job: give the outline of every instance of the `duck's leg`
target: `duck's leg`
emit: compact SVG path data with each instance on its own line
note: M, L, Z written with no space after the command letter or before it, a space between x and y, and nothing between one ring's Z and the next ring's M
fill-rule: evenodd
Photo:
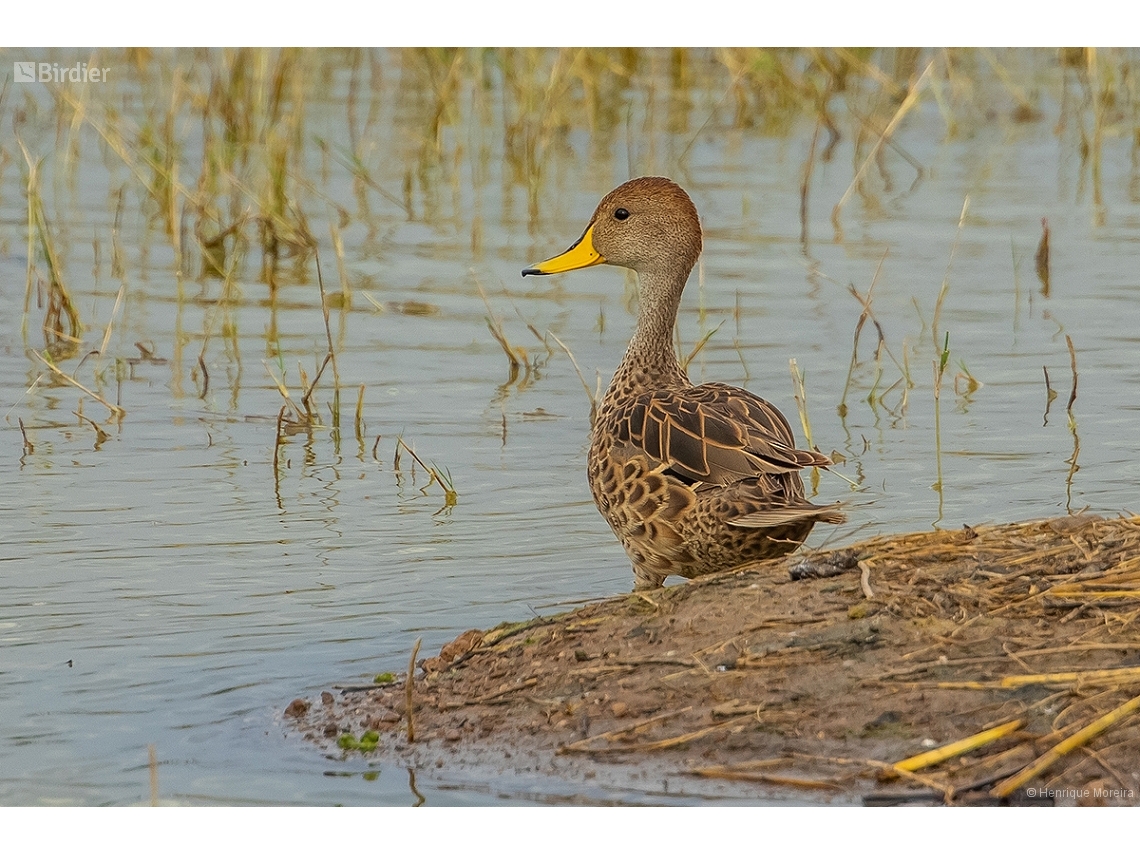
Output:
M654 589L662 587L667 575L656 573L634 565L633 570L635 581L634 591Z

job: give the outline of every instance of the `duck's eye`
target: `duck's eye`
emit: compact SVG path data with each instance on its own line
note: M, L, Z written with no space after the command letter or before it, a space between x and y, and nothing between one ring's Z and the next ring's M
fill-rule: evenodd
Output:
M623 208L619 208L614 211L614 218L620 221L626 220L630 216L629 211Z

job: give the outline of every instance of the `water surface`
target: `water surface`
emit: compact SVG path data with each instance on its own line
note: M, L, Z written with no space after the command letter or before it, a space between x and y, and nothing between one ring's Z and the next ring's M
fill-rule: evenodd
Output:
M978 54L936 74L837 218L831 216L898 104L869 82L831 102L842 134L828 161L817 142L803 238L800 189L816 123L813 111L765 106L712 53L614 52L610 57L518 51L460 56L410 52L265 54L103 52L95 59L114 71L104 88L14 84L0 107L0 499L0 802L8 804L125 804L148 801L147 745L157 746L161 798L178 803L408 804L418 801L404 767L328 757L281 726L290 699L402 668L417 637L428 654L461 632L629 591L633 578L619 546L592 505L584 476L590 402L562 340L590 385L607 382L633 326L631 281L614 267L523 281L519 271L576 240L601 194L633 174L670 174L691 192L706 227L705 253L685 295L678 328L683 352L717 329L689 366L693 379L738 383L776 402L801 433L788 361L804 371L814 445L844 461L819 479L817 500L849 503L849 523L815 531L809 545L839 545L876 534L1137 508L1139 377L1135 304L1140 266L1140 162L1133 105L1095 114L1086 70L1062 66L1052 51L998 55L1017 92ZM271 289L262 270L256 219L268 206L256 166L231 165L246 187L197 217L203 152L225 148L187 95L245 76L271 93L276 71L287 83L279 114L256 99L241 103L264 146L241 149L253 164L271 162L275 135L286 136L288 192L318 244L326 290L340 294L337 238L351 298L328 315L341 392L340 431L331 428L332 367L312 394L322 425L278 436L282 381L296 404L329 349L313 257L282 258ZM438 768L417 770L416 788L430 804L524 801L691 801L680 781L668 790L559 784L525 768L504 777ZM126 412L120 420L80 390L56 380L27 350L44 352L49 270L42 247L33 246L35 292L26 316L29 166L21 141L37 171L47 229L83 325L80 345L52 342L60 368ZM240 220L246 255L223 276L204 274L200 240ZM455 507L406 451L394 466L398 437L455 483ZM531 365L514 377L485 320L491 315ZM872 311L886 338L878 361L874 321L862 325L857 364L848 381L856 323L873 282ZM1034 270L1043 217L1051 233L1048 294ZM950 352L940 390L940 456L932 371L948 332ZM905 89L938 54L923 52L897 81ZM164 210L160 175L185 188ZM1071 416L1069 336L1080 378ZM1135 63L1132 55L1101 54L1102 67ZM899 57L881 51L868 59L890 70ZM363 432L353 420L361 384ZM1048 405L1044 368L1059 396Z

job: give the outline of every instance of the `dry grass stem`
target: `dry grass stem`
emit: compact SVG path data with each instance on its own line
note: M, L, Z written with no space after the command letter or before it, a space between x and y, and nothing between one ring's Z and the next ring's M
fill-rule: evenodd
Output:
M104 406L117 418L122 418L127 413L124 409L107 401L100 395L92 391L50 362L35 350L27 351L52 372L57 377L66 383L75 387Z
M877 332L876 361L884 351L901 373L902 389L899 402L896 406L900 415L905 412L908 399L908 390L913 387L906 362L905 339L903 351L904 362L900 363L889 347L883 327L875 316L872 307L875 286L879 280L888 253L884 252L880 259L866 295L861 295L853 285L848 285L848 290L860 304L861 310L853 336L852 354L842 396L837 411L842 419L847 415L847 396L851 388L855 372L858 365L858 350L861 333L866 322L870 320ZM876 402L873 390L868 397L868 401L874 406ZM890 389L877 397L880 402ZM891 389L900 384L896 380ZM876 382L881 369L876 371Z
M159 806L159 791L158 768L156 744L150 743L148 747L149 790L150 792L150 803L153 808Z
M669 711L638 722L589 737L563 746L559 749L559 753L568 753L576 751L590 750L591 744L603 740L611 743L619 739L638 734L648 728L691 711L693 707L687 707L683 709Z
M870 583L871 564L866 559L858 562L858 566L861 572L860 577L860 584L862 592L865 598L869 600L874 599L874 593Z
M96 437L95 448L98 449L110 436L100 425L88 417L77 411L73 411L73 415L76 415L80 422L89 424L96 433Z
M924 85L930 76L934 63L933 59L926 67L920 76L909 89L906 96L861 164L848 188L833 209L831 219L837 235L842 233L839 217L843 207L861 181L866 170L877 158L884 145L893 135L899 125L916 103Z
M569 357L574 368L591 404L590 419L592 424L598 405L601 403L601 381L599 376L596 390L591 390L572 352L552 331L548 331L548 333L565 353Z
M914 772L986 746L1023 727L1026 722L1022 719L1017 719L929 751L908 758L894 764L894 768L899 771Z
M23 455L29 455L34 453L34 445L30 440L23 422L22 419L18 418L18 424L21 432L23 445Z
M123 281L120 286L112 309L111 316L107 324L103 339L98 352L100 356L105 356L112 332L114 321L117 315L125 293L127 282Z
M703 349L708 342L725 323L722 319L721 323L701 337L686 357L681 360L681 366L684 371L688 366L692 361Z
M405 684L405 695L407 726L406 731L408 743L415 743L414 717L413 711L414 705L413 691L415 679L416 660L422 643L422 636L416 640L410 655Z
M1140 708L1140 696L1137 696L1097 719L1052 748L1022 771L993 788L992 793L999 798L1007 797L1036 778L1067 754L1085 745L1112 727L1136 713Z
M1067 404L1066 409L1071 421L1073 418L1072 411L1073 405L1077 397L1078 377L1075 349L1071 337L1066 333L1065 338L1067 347L1069 352L1072 377L1072 382L1070 395Z
M1049 230L1047 219L1042 218L1041 222L1042 228L1042 234L1035 255L1035 270L1042 287L1041 291L1043 296L1048 298L1050 294L1050 265L1049 242Z
M843 784L835 781L819 780L780 775L748 769L740 769L730 766L709 766L694 768L691 773L701 777L729 780L746 781L776 786L815 790L840 791L844 789Z
M524 347L512 345L507 338L502 326L501 320L494 312L482 284L477 281L476 285L488 312L485 320L492 337L498 342L508 359L510 375L507 383L514 383L518 376L521 369L529 375L531 368L529 355Z

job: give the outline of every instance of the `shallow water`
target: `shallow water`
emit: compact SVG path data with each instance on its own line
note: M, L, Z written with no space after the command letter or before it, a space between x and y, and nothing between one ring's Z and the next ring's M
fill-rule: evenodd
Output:
M922 178L891 148L832 226L831 214L869 150L854 154L850 116L833 157L812 171L807 242L801 241L799 188L814 126L810 116L779 132L735 121L727 74L665 93L666 61L654 53L626 89L605 93L599 119L543 132L541 178L525 171L509 142L510 92L492 68L485 87L463 88L435 134L425 127L435 90L405 53L308 58L323 83L307 95L304 137L361 153L381 196L310 142L296 171L310 182L304 202L329 291L339 289L329 222L340 222L352 306L329 313L342 393L340 437L328 425L275 440L282 399L272 372L300 399L299 364L312 379L328 346L313 265L285 262L275 296L259 278L255 252L226 298L219 279L200 276L197 255L178 276L174 249L136 175L143 158L123 158L96 133L114 120L142 126L176 70L219 67L222 55L156 54L133 71L122 55L104 57L123 82L83 93L94 124L74 123L45 84L14 84L0 110L0 384L0 504L5 522L0 560L0 803L127 804L149 800L147 745L156 745L161 799L178 803L404 804L521 801L692 801L685 791L557 784L530 770L482 779L472 770L415 770L326 756L282 727L281 712L291 699L402 668L417 637L428 655L463 630L555 611L630 590L630 567L592 503L584 479L589 403L573 364L549 335L546 348L526 327L554 334L570 348L588 383L609 379L632 327L630 291L624 272L604 266L557 277L521 280L519 270L571 244L604 191L633 174L669 172L692 193L707 231L702 265L687 289L679 326L684 351L722 324L689 366L692 377L740 383L774 401L800 430L787 360L804 370L814 444L846 459L819 479L818 501L848 501L849 523L813 533L810 545L840 545L871 535L1090 511L1137 511L1140 386L1136 300L1140 262L1140 165L1133 114L1109 126L1099 145L1100 178L1079 151L1091 121L1077 78L1046 52L1000 57L1038 100L1039 120L1013 121L1011 96L980 62L973 104L953 132L929 92L902 124L896 142L925 168ZM43 165L41 192L68 284L85 326L82 348L60 367L127 410L120 422L75 388L57 382L24 348L43 348L44 309L34 299L22 334L27 258L27 166L11 129L18 110L21 141ZM942 491L938 492L931 323L943 281L938 342L949 332L950 357L940 391ZM844 417L840 415L860 303L874 281L873 310L886 338L875 400L875 326L865 323ZM193 184L205 141L198 123L177 118L183 179ZM490 311L536 366L514 379L485 319ZM453 508L406 451L393 466L398 435L427 463L449 472L459 496ZM1048 297L1033 269L1043 217L1050 227L1051 273ZM1074 345L1080 384L1070 420L1065 412L1072 382L1066 334ZM327 424L333 378L326 372L313 397ZM365 429L358 441L352 422L361 383ZM81 409L110 435L104 442L73 412ZM99 347L114 312L105 356L79 357ZM1048 411L1043 366L1058 394ZM984 384L967 394L966 372Z

